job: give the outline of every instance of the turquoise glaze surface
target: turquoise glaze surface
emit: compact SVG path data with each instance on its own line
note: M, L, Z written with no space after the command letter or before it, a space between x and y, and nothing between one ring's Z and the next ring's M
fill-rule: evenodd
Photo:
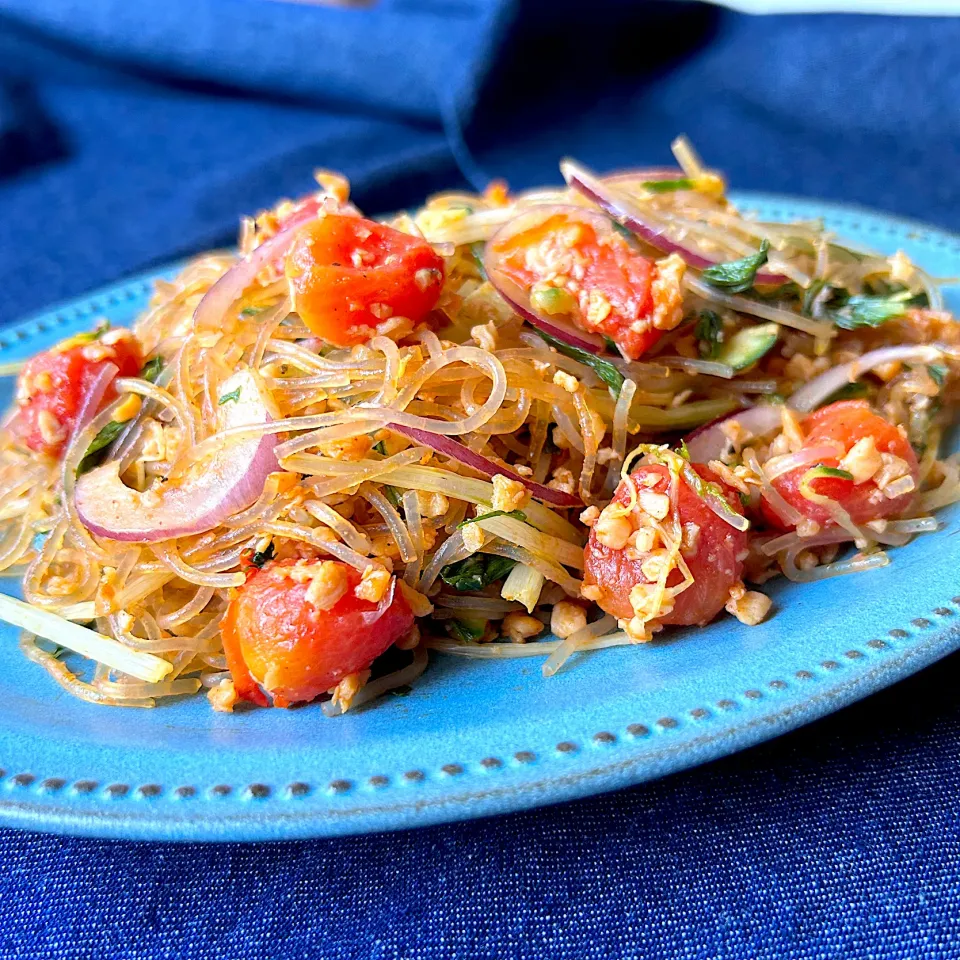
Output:
M326 719L316 705L294 710L256 710L229 715L214 713L202 697L166 702L152 710L125 710L88 705L62 692L43 670L20 658L14 629L0 628L0 823L24 828L110 837L180 840L274 840L386 830L500 813L584 796L648 780L743 749L824 715L914 672L960 646L960 610L958 508L941 512L942 529L892 551L893 563L884 569L798 588L782 581L771 586L776 615L753 629L727 617L705 629L676 631L651 645L579 655L551 680L542 678L539 660L491 662L436 656L410 695L382 700L341 718ZM851 208L756 195L740 195L739 202L771 219L823 218L840 236L886 252L902 248L936 276L960 275L960 239L930 228ZM153 276L136 278L0 331L0 364L26 356L105 315L119 325L130 321L146 302ZM13 383L4 380L0 400L8 404ZM14 581L0 579L0 588L13 591Z

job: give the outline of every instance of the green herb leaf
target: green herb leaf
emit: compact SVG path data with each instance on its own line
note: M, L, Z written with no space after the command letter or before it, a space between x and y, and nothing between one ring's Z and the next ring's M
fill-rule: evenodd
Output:
M264 312L268 308L264 307L247 307L240 311L240 317L245 318L249 318L254 317Z
M250 563L257 567L261 568L268 562L274 559L275 555L275 547L272 540L264 550L255 552L251 558Z
M478 270L483 281L487 281L488 277L484 262L485 248L485 241L478 241L471 244L470 249L476 263Z
M728 293L736 294L750 290L754 285L757 272L767 262L769 249L769 242L764 238L757 253L732 262L717 264L702 271L701 277L712 286L724 289Z
M643 188L654 193L663 193L684 190L694 189L695 185L694 181L689 178L679 178L675 179L671 179L647 181L642 182Z
M165 364L163 358L159 356L148 361L144 366L141 372L141 378L155 384L157 379L162 371Z
M219 398L218 405L221 406L229 402L234 402L238 400L242 389L238 386L236 389L224 395Z
M699 311L694 333L699 342L699 350L702 356L707 359L714 358L719 352L723 327L723 323L718 314L710 310Z
M111 329L111 322L107 319L103 317L98 323L93 333L93 339L98 340Z
M526 522L527 518L525 513L520 510L505 511L501 510L495 510L488 513L464 520L456 526L458 530L470 524L478 522L482 520L498 517L508 517L520 520Z
M833 323L842 329L851 330L864 327L875 328L890 320L904 316L909 306L906 301L910 299L910 291L902 291L889 297L881 296L858 295L850 297L838 308L832 312Z
M452 619L445 622L445 626L449 634L459 642L477 642L483 637L487 627L487 621L467 619Z
M636 238L632 231L622 224L615 220L611 221L612 225L622 236L635 243Z
M863 381L854 381L839 388L825 400L822 406L838 401L843 400L860 399L869 395L869 387Z
M384 495L386 498L395 509L400 509L402 504L402 500L400 492L394 487L390 485L384 485L383 490Z
M946 381L948 370L946 366L941 364L931 364L926 366L928 372L938 388L942 389Z
M691 461L691 456L687 446L685 440L681 440L677 450L678 454L684 459L688 461Z
M600 357L570 345L538 329L537 334L561 354L576 360L593 370L597 375L610 389L613 394L614 398L618 398L625 379L613 363Z
M387 456L387 451L385 446L385 442L381 440L374 445L372 449L378 453L383 456Z
M93 469L103 461L107 448L114 442L126 425L126 422L109 421L94 438L78 466L76 475L79 476Z
M440 574L442 581L460 592L469 592L478 591L504 578L516 564L514 560L489 554L475 554L463 560L443 567Z

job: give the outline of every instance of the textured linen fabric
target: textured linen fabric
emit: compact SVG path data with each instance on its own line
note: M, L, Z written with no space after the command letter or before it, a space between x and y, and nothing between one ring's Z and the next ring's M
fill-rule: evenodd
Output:
M518 187L557 179L556 159L567 152L598 168L666 161L668 140L683 129L735 185L860 202L960 229L960 20L829 16L751 18L682 2L393 0L361 12L245 0L167 0L156 5L105 0L0 0L0 323L203 245L229 242L239 213L309 189L314 165L344 168L355 181L360 205L378 211L412 202L430 190L502 174ZM960 955L960 693L960 658L952 657L882 694L770 744L654 784L535 812L395 834L288 844L206 846L108 842L0 831L0 958L513 958L940 958Z

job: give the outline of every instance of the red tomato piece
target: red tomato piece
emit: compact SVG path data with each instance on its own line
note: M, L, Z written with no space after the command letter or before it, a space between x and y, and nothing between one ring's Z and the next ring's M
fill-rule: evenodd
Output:
M73 337L34 357L26 364L18 379L17 402L19 408L12 424L13 430L29 448L55 457L60 455L74 429L80 409L93 381L108 362L116 365L120 377L138 376L142 367L142 358L138 346L130 331L118 330L109 331L101 340L85 334ZM116 389L110 384L99 407L105 406L116 397Z
M677 596L672 611L656 619L661 625L705 625L722 610L729 597L729 589L741 579L747 551L747 534L734 528L717 516L697 493L681 478L678 491L677 510L681 525L690 525L681 552L694 580L693 584ZM585 583L600 586L603 595L597 602L606 611L623 620L630 620L634 614L629 598L632 588L638 584L656 582L643 574L641 567L650 552L639 552L635 558L628 557L627 548L614 549L601 543L593 529L585 550ZM654 464L640 467L631 475L639 489L669 494L669 472L666 466ZM736 491L725 484L705 465L695 463L693 467L704 480L718 485L732 508L740 513L740 502ZM630 497L626 484L621 483L614 496L614 502L629 503ZM680 571L674 568L667 577L667 586L675 586L684 579Z
M511 279L530 293L531 303L540 313L566 315L580 329L612 338L629 358L637 359L682 319L682 300L678 281L655 284L660 275L656 263L636 252L623 237L614 232L601 236L590 224L558 214L529 230L515 234L493 246L500 268Z
M831 441L841 444L843 451L839 457L825 458L819 462L828 467L838 468L841 458L860 440L871 436L878 452L895 456L906 462L910 474L916 483L919 476L919 468L915 454L909 442L900 429L872 411L863 399L833 402L806 417L802 424L805 433L804 446L811 447ZM833 499L849 514L854 523L861 524L873 520L898 516L909 507L915 496L914 490L892 498L887 497L872 478L860 483L843 478L824 477L811 480L810 488L814 493ZM824 526L832 522L827 506L808 500L800 490L803 478L811 466L797 468L773 480L773 485L783 498L803 516ZM774 525L783 528L790 527L763 501L764 517Z
M424 319L438 301L444 278L444 261L426 241L364 218L340 214L328 214L308 223L300 229L286 258L285 271L290 284L296 310L313 333L334 345L349 346L365 342L375 335L376 326L393 317L406 317L415 324Z
M339 561L301 561L291 559L267 563L262 569L251 572L246 583L235 592L221 626L225 653L238 697L267 707L269 694L275 707L310 701L334 687L343 677L368 668L373 660L406 634L414 624L414 615L393 577L380 602L358 599L355 592L362 575L352 567ZM326 610L320 598L311 599L311 590L334 601Z

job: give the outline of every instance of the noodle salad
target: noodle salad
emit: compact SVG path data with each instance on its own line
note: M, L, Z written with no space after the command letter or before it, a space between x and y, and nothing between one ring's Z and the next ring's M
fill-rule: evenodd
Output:
M157 286L149 307L128 330L99 325L29 360L17 370L16 403L0 430L0 571L22 578L25 602L0 596L0 617L22 628L21 650L70 692L92 703L146 707L165 697L205 693L215 710L231 711L238 702L280 707L319 699L332 716L409 685L426 669L430 651L477 658L542 656L547 677L578 651L647 642L673 626L702 626L725 614L751 627L772 614L762 584L778 575L803 583L887 565L892 547L937 527L935 511L960 498L960 463L938 451L958 401L960 334L935 281L901 252L889 257L846 245L819 222L768 223L733 207L722 180L681 137L672 147L679 166L599 177L570 160L560 164L566 185L513 195L498 181L480 195L442 193L414 212L370 220L351 204L345 178L320 170L318 192L242 221L238 253L203 255Z

